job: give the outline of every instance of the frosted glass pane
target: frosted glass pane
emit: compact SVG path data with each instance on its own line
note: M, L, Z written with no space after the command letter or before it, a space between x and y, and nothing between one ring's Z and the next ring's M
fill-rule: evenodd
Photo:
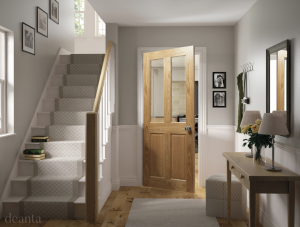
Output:
M151 122L164 122L164 59L159 59L157 60L152 60L151 63L151 114Z

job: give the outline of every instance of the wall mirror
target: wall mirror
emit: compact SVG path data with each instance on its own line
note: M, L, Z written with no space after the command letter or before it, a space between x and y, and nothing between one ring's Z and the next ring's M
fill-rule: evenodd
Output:
M266 113L274 113L282 116L285 121L287 125L288 130L290 131L290 41L286 40L266 50L266 67L267 71L266 96L267 97L266 104Z

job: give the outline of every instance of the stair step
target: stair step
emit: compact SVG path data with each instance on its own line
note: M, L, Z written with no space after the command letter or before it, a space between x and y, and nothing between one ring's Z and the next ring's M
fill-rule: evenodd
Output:
M70 56L70 60L71 64L103 64L104 59L105 55L106 54L71 54Z
M67 75L64 75L63 78L63 85L66 86L98 86L98 85L100 74L71 74Z
M56 86L56 87L60 86L64 86L64 75L54 75L52 76L51 77L51 81L50 86Z
M101 72L101 66L98 62L98 64L68 64L67 67L67 73L62 73L65 74L100 74ZM61 68L59 72L61 72L63 71ZM57 73L55 74L59 74L61 73Z
M51 112L55 111L55 99L43 99L42 102L42 111L45 112Z
M59 97L62 98L95 98L97 90L97 86L62 86L60 87L59 88Z
M59 111L55 112L51 112L50 116L51 118L50 123L51 121L51 125L86 125L86 114L89 112L85 111L77 111L79 112L71 111Z
M46 135L46 131L45 126L34 126L36 127L32 127L31 130L31 136L44 135Z
M58 157L85 157L85 142L83 141L49 141L51 142L39 143L35 143L29 142L25 144L25 149L44 149L46 154L47 158Z
M49 125L51 126L46 126L46 135L48 135L50 141L84 141L85 139L85 125Z
M35 206L35 212L31 212L33 213L25 216L30 216L33 214L36 217L40 216L43 219L61 219L62 215L58 212L55 213L56 210L60 211L61 211L61 207L59 204L63 203L61 202L66 202L70 200L70 197L60 197L54 196L50 197L34 197L30 200L39 200L34 202L37 203L49 205L49 208L43 209L39 209L39 206ZM20 209L20 201L24 199L26 197L24 196L12 196L3 200L3 217L6 217L11 215L11 217L19 217L20 215L19 211ZM74 219L85 219L85 197L77 197L73 203L74 205ZM53 211L51 212L45 212L45 210L49 211ZM51 216L49 215L52 214ZM56 214L58 215L53 215ZM56 205L56 209L55 208Z
M44 175L49 175L53 176L55 175L60 176L64 175L65 176L77 176L82 174L84 177L85 171L85 163L83 162L83 158L65 157L59 157L47 158L47 156L46 155L46 159L38 161L20 159L18 165L18 175L21 176L32 176L37 175L35 174L46 176ZM35 168L37 167L36 171L38 172L36 174L35 172Z
M93 110L94 100L96 99L92 98L61 98L59 99L55 99L55 110L58 111L91 111Z

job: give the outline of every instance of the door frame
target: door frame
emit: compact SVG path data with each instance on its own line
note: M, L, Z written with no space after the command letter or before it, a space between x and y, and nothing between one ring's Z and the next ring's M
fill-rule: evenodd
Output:
M200 146L198 146L198 178L199 186L204 187L205 185L205 139L207 132L207 84L206 61L206 47L195 47L195 55L199 55L199 65L202 70L198 70L199 91L198 94L198 139ZM138 185L143 186L143 54L149 52L178 48L179 47L138 47L137 50L137 127L137 173Z

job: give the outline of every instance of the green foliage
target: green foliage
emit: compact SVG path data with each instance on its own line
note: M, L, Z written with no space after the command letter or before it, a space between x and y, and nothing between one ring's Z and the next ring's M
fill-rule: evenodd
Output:
M248 148L251 149L254 144L256 148L259 148L263 146L266 148L267 147L271 148L273 145L272 140L272 136L268 135L266 135L255 133L252 132L251 128L251 126L245 134L249 135L250 137L247 139L242 140L244 141L243 146L246 146L248 143Z
M84 13L77 13L75 11L74 18L74 31L75 35L84 35ZM84 0L74 0L74 10L77 11L84 11L85 9Z

